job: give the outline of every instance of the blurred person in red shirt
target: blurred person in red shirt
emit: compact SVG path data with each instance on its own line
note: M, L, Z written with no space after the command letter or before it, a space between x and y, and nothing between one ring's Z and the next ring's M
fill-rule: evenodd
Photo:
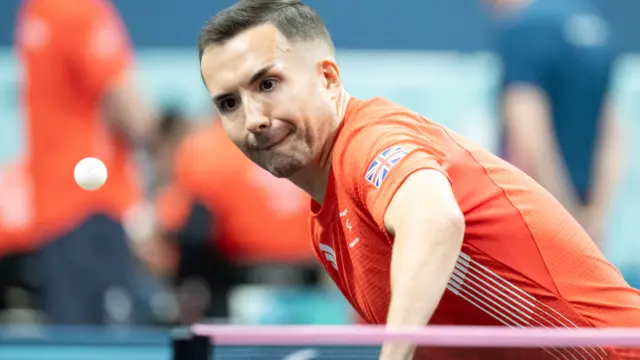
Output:
M177 240L180 256L177 266L177 276L183 300L192 303L195 297L199 304L191 304L201 310L183 315L183 322L197 321L205 307L209 306L208 315L215 317L224 317L228 316L227 297L233 285L252 281L269 282L269 279L252 279L252 269L264 275L263 267L278 264L291 265L285 272L289 274L300 273L303 279L289 279L294 283L316 283L317 277L308 230L308 195L284 179L276 179L267 172L247 159L227 137L220 122L198 129L182 141L175 157L172 182L160 191L157 200L159 226L167 237ZM193 282L196 277L204 280L205 284ZM203 299L209 298L210 304L199 303ZM183 312L190 310L183 307Z
M16 45L24 77L21 87L21 104L25 113L27 165L33 181L35 235L41 246L38 255L42 306L53 324L99 324L113 320L106 304L107 292L129 293L134 264L121 221L124 213L141 199L142 194L137 172L132 156L132 144L148 145L156 129L150 109L141 101L132 82L132 49L125 29L116 11L108 0L24 0L19 13L16 34ZM102 159L109 170L109 179L103 188L94 192L84 191L75 184L72 175L75 164L81 159L90 156Z

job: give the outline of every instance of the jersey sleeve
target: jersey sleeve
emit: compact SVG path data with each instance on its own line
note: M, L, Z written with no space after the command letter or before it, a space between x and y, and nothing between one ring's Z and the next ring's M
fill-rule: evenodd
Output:
M67 11L60 17L61 21L70 23L57 25L63 28L61 39L63 43L61 47L64 52L64 57L74 74L78 74L78 79L84 86L87 91L100 94L108 89L121 79L131 66L132 51L129 39L125 29L115 9L110 4L103 0L73 1L75 8L60 11Z
M384 229L384 215L395 193L409 176L417 171L429 169L438 171L449 179L445 162L445 154L443 150L445 132L440 128L435 126L431 128L412 125L412 121L388 121L382 120L356 133L349 142L346 150L345 161L342 167L346 179L341 179L349 184L353 196L371 215L380 229Z

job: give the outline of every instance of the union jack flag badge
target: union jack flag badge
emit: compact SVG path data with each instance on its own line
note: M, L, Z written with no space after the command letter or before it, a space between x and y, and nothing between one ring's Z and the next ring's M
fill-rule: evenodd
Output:
M378 189L387 176L392 168L397 163L409 153L399 146L393 146L381 152L372 162L369 166L365 175L365 179Z

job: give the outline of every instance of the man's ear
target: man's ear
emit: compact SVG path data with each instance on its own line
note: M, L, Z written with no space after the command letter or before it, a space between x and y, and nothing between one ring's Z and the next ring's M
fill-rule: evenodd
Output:
M321 76L323 77L324 83L325 88L330 91L334 91L339 92L342 86L339 67L335 59L331 57L326 57L321 60L319 64Z

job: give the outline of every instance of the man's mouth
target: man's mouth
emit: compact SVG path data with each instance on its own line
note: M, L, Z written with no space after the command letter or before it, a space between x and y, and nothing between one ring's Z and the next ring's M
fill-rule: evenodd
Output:
M285 134L274 139L268 142L257 147L258 151L268 151L272 149L281 144L289 137L290 133L285 133Z

